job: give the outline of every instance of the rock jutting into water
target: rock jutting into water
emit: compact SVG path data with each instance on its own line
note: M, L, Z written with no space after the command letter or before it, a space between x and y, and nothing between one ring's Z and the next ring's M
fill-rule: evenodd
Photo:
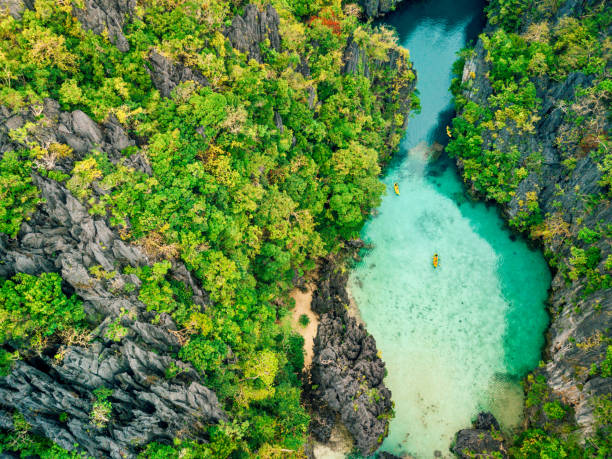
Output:
M312 309L320 314L320 322L314 342L314 357L310 375L310 380L313 387L311 394L314 406L318 407L311 429L317 439L324 442L328 441L337 413L345 426L354 438L356 445L363 455L370 454L377 449L387 433L389 420L392 413L391 393L382 381L386 374L385 365L379 356L374 338L348 313L349 300L346 290L347 275L340 266L328 260L320 267L318 284L313 296Z
M460 459L468 459L476 457L496 457L507 458L506 448L501 438L502 438L499 424L493 415L487 412L480 412L471 429L464 429L458 432L452 450Z

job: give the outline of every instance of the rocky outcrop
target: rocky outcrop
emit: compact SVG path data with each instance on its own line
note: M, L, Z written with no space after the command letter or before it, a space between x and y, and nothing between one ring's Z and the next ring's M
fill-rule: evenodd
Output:
M228 39L234 48L246 54L251 58L261 63L264 57L262 53L260 45L268 40L269 47L277 51L281 50L281 43L279 31L279 17L275 8L268 4L261 12L256 5L249 4L244 7L244 14L235 16L230 26L225 29L224 34Z
M520 182L512 199L503 209L508 219L515 218L524 207L529 195L536 197L542 215L547 219L542 231L544 249L549 255L555 270L549 303L552 318L545 351L546 365L535 372L544 375L553 397L571 406L583 434L590 434L594 422L592 402L596 397L612 393L612 378L603 378L600 373L588 371L604 359L608 343L606 339L612 326L612 289L605 288L592 292L585 292L586 278L571 279L567 275L567 266L571 265L572 247L583 248L587 246L576 236L582 227L597 228L600 222L607 223L612 222L612 208L607 199L589 201L588 196L605 196L607 191L601 182L602 171L589 151L588 136L574 140L567 137L574 128L565 115L577 103L585 120L603 119L602 131L609 131L610 125L605 114L598 113L598 104L609 104L609 100L591 101L584 94L576 98L577 88L588 88L593 85L594 76L573 72L562 81L551 80L546 75L533 79L540 102L533 132L503 129L494 132L487 129L482 130L483 149L495 145L515 146L521 155L519 164L527 164L531 155L538 151L541 155L540 165ZM478 40L472 56L465 62L462 78L464 88L463 95L480 106L487 106L492 90L488 76L491 69L482 40ZM579 17L600 1L585 2L570 0L563 3L558 10L548 21L553 25L566 15ZM609 273L604 261L612 254L609 238L605 233L594 245L601 251L597 268L602 273ZM524 30L535 20L527 13L523 18ZM570 156L575 162L575 167L569 169L563 162ZM535 409L531 409L532 422L539 424ZM489 23L487 30L495 30ZM463 164L460 159L458 165L461 170Z
M34 9L34 0L0 0L0 11L7 11L13 18L18 20L21 19L23 12L26 8L30 9Z
M370 18L373 18L384 15L394 10L397 4L398 4L403 0L360 0L359 3L362 7L366 16Z
M134 275L123 274L123 267L149 264L147 256L138 248L125 243L103 218L90 215L85 207L61 184L34 174L33 178L44 201L29 221L23 223L16 238L0 237L0 277L8 277L20 272L36 275L45 272L60 272L65 282L64 288L77 294L94 329L90 336L75 336L62 344L51 342L42 355L25 354L15 364L9 376L0 379L0 416L17 409L32 426L33 432L47 437L71 451L76 443L94 457L135 458L140 447L152 441L171 442L175 437L185 435L206 442L205 425L226 419L215 394L202 385L200 376L191 366L173 358L181 347L176 325L167 315L161 314L156 325L151 324L156 315L138 300L139 279ZM70 171L72 161L92 148L101 149L117 161L121 150L134 143L115 119L99 125L82 112L61 113L56 102L46 99L36 130L30 134L42 143L65 142L74 148L75 156L56 166ZM18 147L8 138L8 131L35 120L30 110L12 115L0 109L0 153ZM112 389L110 421L104 426L93 425L91 415L95 398L91 392L101 387ZM171 275L176 279L192 286L195 303L205 306L207 298L184 265L175 261ZM114 274L108 278L97 278L90 270L94 265ZM180 370L170 379L166 372L171 366ZM121 326L120 336L109 332Z
M74 161L80 159L94 148L99 148L108 154L110 161L119 161L122 157L121 151L130 146L135 145L135 140L129 137L114 115L109 116L107 120L99 125L83 112L79 110L70 113L60 111L59 103L51 99L45 99L41 107L32 107L14 113L4 107L0 107L0 153L16 146L9 139L8 132L22 127L29 122L36 125L28 131L28 138L45 147L55 143L69 145L73 150L73 155L66 157L45 158L45 162L53 160L53 164L47 162L45 166L52 166L61 171L67 173L71 171ZM145 171L149 168L144 158L138 157L129 160L133 166ZM37 120L41 114L42 118Z
M129 44L123 33L123 27L126 21L126 17L131 17L136 6L136 0L84 0L84 8L82 9L75 6L73 10L75 15L85 30L90 30L98 35L107 32L110 40L120 51L125 52L129 50Z
M169 59L155 50L152 50L149 54L149 63L150 65L147 69L154 85L160 92L163 97L170 97L171 92L178 84L188 81L193 81L197 83L201 86L208 86L209 82L199 71L192 69L178 62L173 62Z
M398 141L407 126L410 111L413 105L413 95L416 85L417 77L407 52L396 44L389 44L385 59L374 59L369 55L365 45L360 45L350 35L343 53L343 74L356 74L364 76L370 80L373 87L392 88L377 95L381 105L386 111L385 118L390 119L395 119L396 115L402 115L403 122L401 126L391 125L388 135L391 144Z
M332 263L326 262L320 271L320 280L313 296L313 309L322 315L314 343L314 357L310 375L313 388L312 396L318 408L311 430L319 440L324 442L328 440L336 415L353 436L357 447L365 456L376 450L387 434L388 425L392 410L391 394L383 381L386 372L384 362L378 357L375 340L348 312L348 297L346 291L347 275Z
M464 429L458 432L454 443L451 450L460 458L467 459L476 457L481 458L504 458L508 457L505 446L501 438L500 427L496 419L491 413L485 412L480 412L471 429Z

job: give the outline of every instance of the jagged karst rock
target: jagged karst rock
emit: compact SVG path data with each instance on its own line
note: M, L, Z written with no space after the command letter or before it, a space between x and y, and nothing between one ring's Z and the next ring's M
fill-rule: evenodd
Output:
M147 69L155 86L160 92L162 96L169 97L173 89L179 84L186 81L193 81L202 86L208 86L209 82L199 71L192 69L180 63L173 62L169 59L155 50L152 50L149 54L149 61L150 65Z
M400 127L390 127L387 136L390 140L393 136L405 131L412 106L412 94L416 88L417 75L407 55L400 48L393 46L389 48L385 59L374 59L369 56L365 49L356 42L353 36L349 36L343 54L343 74L358 74L370 79L372 86L387 87L394 87L394 92L388 91L378 96L382 107L390 107L399 101L399 105L395 111L386 115L389 119L393 119L396 115L401 115L404 121ZM385 79L387 75L394 72L411 72L414 78L395 78L392 82Z
M29 9L34 9L34 0L0 0L0 11L7 11L13 18L17 20L21 19L23 12L26 8Z
M37 275L43 272L60 272L68 288L82 299L85 312L95 328L90 346L51 344L41 356L24 354L22 360L16 362L9 376L0 379L0 428L10 428L11 419L1 415L18 410L32 426L33 432L47 437L71 451L76 443L94 457L135 458L140 446L153 441L169 442L181 433L206 442L205 425L227 419L214 393L202 385L200 375L190 366L173 358L180 348L176 325L168 315L162 313L156 325L150 323L155 316L138 299L138 292L128 292L121 288L128 283L140 286L137 276L123 274L123 268L129 265L135 267L150 263L148 256L137 247L126 244L102 217L89 215L85 206L58 182L33 174L33 180L44 201L13 240L0 234L0 276L9 277L19 272ZM134 143L113 116L100 126L82 112L60 112L58 103L49 99L44 102L43 121L36 133L37 139L50 142L71 142L81 149L60 165L63 170L71 171L74 161L94 148L101 149L114 161L120 160L122 149ZM13 115L0 106L0 153L20 147L8 137L8 131L35 119L29 109ZM103 386L113 390L111 418L107 426L98 429L91 421L93 390ZM208 303L208 298L197 281L181 262L174 262L170 275L192 287L195 293L194 300L204 308ZM117 319L127 332L118 342L108 337L109 325ZM98 279L88 270L97 264L115 275L112 279ZM168 380L165 370L172 364L183 370L175 377ZM69 414L66 422L58 421L61 412Z
M281 46L280 35L278 30L280 22L278 14L274 7L267 5L261 12L256 5L249 4L244 7L244 14L235 16L230 26L224 30L224 34L229 40L233 47L259 62L263 62L263 57L259 45L268 39L270 48L280 52Z
M371 18L381 16L395 9L395 6L403 0L360 0L359 3L362 7L366 16Z
M476 420L474 422L474 429L489 430L494 429L498 431L500 430L500 426L497 420L492 413L488 412L480 412L477 416Z
M501 455L501 457L507 457L506 448L502 441L498 423L494 416L488 412L480 412L474 424L473 428L460 430L457 434L452 450L459 458L466 459L476 457L488 458L499 457L492 454Z
M344 66L342 70L344 74L359 74L369 78L370 75L369 67L368 65L369 59L366 52L359 45L351 35L348 39L344 52L343 57Z
M317 282L317 288L314 290L311 305L311 309L318 314L322 315L331 311L341 305L349 304L349 298L346 289L346 284L348 280L348 272L343 272L337 269L331 261L323 264L319 269L319 278Z
M82 25L85 30L90 30L97 34L101 34L107 30L110 41L121 51L126 53L129 49L129 44L123 33L123 27L127 18L131 17L136 6L136 0L84 0L84 8L82 9L75 6L73 9L74 14Z
M311 430L322 441L328 441L333 421L332 413L339 414L342 422L354 438L356 445L363 454L371 454L380 444L387 433L390 412L392 407L390 390L384 385L385 365L378 355L374 338L368 334L364 327L348 314L348 297L345 289L347 277L345 273L338 272L332 263L328 262L320 270L319 285L313 299L313 308L321 317L314 344L314 357L310 375L312 384L317 388L311 393L315 405L323 409L318 410L321 414L315 417Z

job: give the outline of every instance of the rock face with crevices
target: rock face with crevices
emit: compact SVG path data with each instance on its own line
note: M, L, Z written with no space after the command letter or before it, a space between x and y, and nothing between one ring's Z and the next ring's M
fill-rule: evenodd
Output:
M52 345L40 356L26 355L16 363L8 376L0 379L0 420L10 421L13 410L18 410L32 426L34 432L49 438L65 449L73 450L75 443L95 457L136 458L138 448L151 442L169 442L183 434L206 442L205 426L226 419L215 394L202 385L200 376L191 366L172 358L181 349L176 326L169 316L162 314L157 325L151 323L154 316L138 298L137 291L130 293L123 288L128 282L139 287L140 281L136 276L121 274L126 266L138 267L151 263L139 248L126 244L103 218L91 216L85 207L61 184L34 174L33 179L44 201L29 221L23 223L16 239L0 236L0 277L8 277L20 272L36 275L45 272L59 272L70 290L83 300L83 306L89 320L95 327L88 346L84 343L64 346ZM134 143L115 119L99 125L82 112L61 113L56 102L48 99L45 103L38 130L35 134L40 142L65 142L74 148L75 157L64 161L61 168L71 170L71 162L95 148L102 149L112 158L118 160L120 150ZM10 115L0 108L0 153L18 147L8 137L8 131L35 119L30 110ZM112 389L112 414L107 426L96 427L91 420L94 398L92 391L103 386ZM208 298L183 264L175 261L170 275L192 287L195 302L205 308ZM109 325L116 321L126 329L126 335L116 342L108 336ZM98 265L116 275L111 279L97 279L88 269ZM165 372L172 364L183 371L169 380ZM59 413L67 413L67 420L59 421Z
M393 89L378 95L381 106L387 111L394 107L392 113L388 115L391 120L400 115L404 122L399 126L391 126L387 135L390 141L394 138L401 137L407 126L409 116L413 103L412 95L415 89L417 81L417 75L409 59L408 53L402 48L396 45L387 48L385 59L375 59L369 56L366 49L355 41L354 37L350 36L345 47L342 60L343 64L342 73L364 76L370 80L373 87L384 87ZM397 74L391 82L387 77L391 74Z
M150 66L147 69L155 86L160 92L163 97L170 97L171 91L179 84L188 81L193 81L202 86L208 86L209 82L199 71L186 66L178 62L174 62L154 49L149 54L149 62Z
M394 10L397 4L398 4L403 0L360 0L359 3L362 7L366 16L372 18L382 16Z
M313 308L321 317L314 344L314 357L310 375L312 385L316 387L311 395L317 410L311 430L320 441L328 441L336 414L352 435L358 448L362 454L367 455L375 451L386 436L392 408L391 393L385 385L383 380L386 374L385 365L378 355L375 340L347 311L349 302L346 290L347 274L340 271L339 267L328 261L320 269L318 286L313 295Z
M264 57L262 54L260 45L265 42L269 43L269 47L277 51L281 50L280 36L278 28L280 23L278 14L273 6L267 5L261 12L256 5L249 4L244 7L244 13L242 16L238 15L234 18L230 26L225 29L224 34L229 40L234 48L246 54L251 58L261 63Z
M110 41L121 51L126 53L129 49L129 44L123 32L123 27L126 21L126 18L130 18L136 6L136 0L84 0L84 8L82 9L75 6L73 10L75 15L82 25L85 30L90 30L96 34L100 34L107 30Z

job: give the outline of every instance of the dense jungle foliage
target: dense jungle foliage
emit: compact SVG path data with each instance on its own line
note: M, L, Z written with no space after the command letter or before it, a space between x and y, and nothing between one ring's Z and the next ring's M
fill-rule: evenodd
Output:
M378 180L381 166L398 145L404 120L396 104L381 104L381 98L403 82L415 79L403 50L404 67L370 69L374 75L342 74L342 52L350 35L370 57L384 63L389 49L397 47L391 32L360 24L354 9L344 9L340 0L297 1L271 0L280 16L281 53L262 43L263 64L235 50L221 32L243 11L244 2L213 0L141 0L124 30L131 49L123 54L107 38L84 30L71 12L78 1L35 0L35 10L26 10L19 21L4 12L0 14L0 103L14 112L42 106L44 97L58 100L63 111L82 110L99 123L114 115L140 146L126 148L118 162L95 150L79 156L68 145L39 143L36 130L49 121L42 117L9 134L21 148L0 157L0 232L12 238L41 202L30 175L38 174L61 182L96 215L107 218L125 240L144 248L154 265L124 270L142 280L138 296L149 310L172 315L186 340L178 356L200 371L207 386L216 392L231 420L209 428L210 443L202 446L181 438L173 445L150 444L141 453L145 458L286 456L301 453L309 418L300 401L300 372L303 366L302 341L284 321L294 280L314 270L318 258L339 250L345 240L356 235L385 188ZM62 340L61 330L83 328L85 320L78 299L65 297L55 273L1 280L0 314L13 322L0 330L3 341L32 353L48 339ZM146 69L151 50L199 71L210 84L204 88L191 81L180 84L168 99L160 96ZM174 259L181 259L209 292L211 304L204 313L193 304L189 287L166 276ZM18 432L3 441L5 449L58 458L46 441L31 435L24 420ZM150 175L128 166L128 158L139 154L153 170ZM112 415L112 404L99 400L100 416ZM9 354L2 350L5 371L21 351ZM305 77L297 67L307 60L311 73ZM121 340L122 332L118 321L112 339ZM171 379L179 369L169 368L166 375ZM70 163L69 174L56 166ZM98 268L96 276L113 276Z
M522 139L535 133L542 101L537 92L537 85L564 83L575 71L585 75L591 83L587 87L579 86L572 100L563 101L565 118L553 145L561 153L563 170L569 176L581 160L588 156L599 168L603 193L588 195L575 190L587 214L598 206L607 206L612 195L612 158L609 131L612 80L609 75L612 46L608 32L612 21L612 10L607 2L592 2L580 18L568 16L553 20L564 1L492 0L486 8L489 22L494 28L480 36L490 70L486 77L493 91L482 106L465 95L479 90L473 86L476 76L465 63L476 54L473 48L464 50L455 65L452 89L458 114L447 131L450 139L447 151L461 161L465 180L476 194L505 206L517 195L519 185L531 174L540 174L544 158L538 148L533 149ZM567 285L576 282L580 299L612 286L612 256L602 260L602 247L609 247L612 227L609 221L601 221L590 227L578 220L579 231L570 232L560 201L553 203L558 211L544 214L540 208L537 189L531 189L518 201L519 211L510 222L511 226L543 241L546 247L557 243L556 251L546 250L549 265L562 273ZM591 402L595 422L591 438L582 443L573 433L576 429L570 407L553 398L543 376L535 372L525 380L527 412L539 413L543 428L527 430L515 438L509 455L520 458L564 458L609 457L612 452L612 399L608 396L595 397ZM603 330L592 343L608 343L607 354L589 370L592 376L611 377L612 348L608 330ZM564 190L557 184L556 197L563 196ZM572 343L577 346L590 346L585 337L585 343ZM484 142L485 136L492 141Z

